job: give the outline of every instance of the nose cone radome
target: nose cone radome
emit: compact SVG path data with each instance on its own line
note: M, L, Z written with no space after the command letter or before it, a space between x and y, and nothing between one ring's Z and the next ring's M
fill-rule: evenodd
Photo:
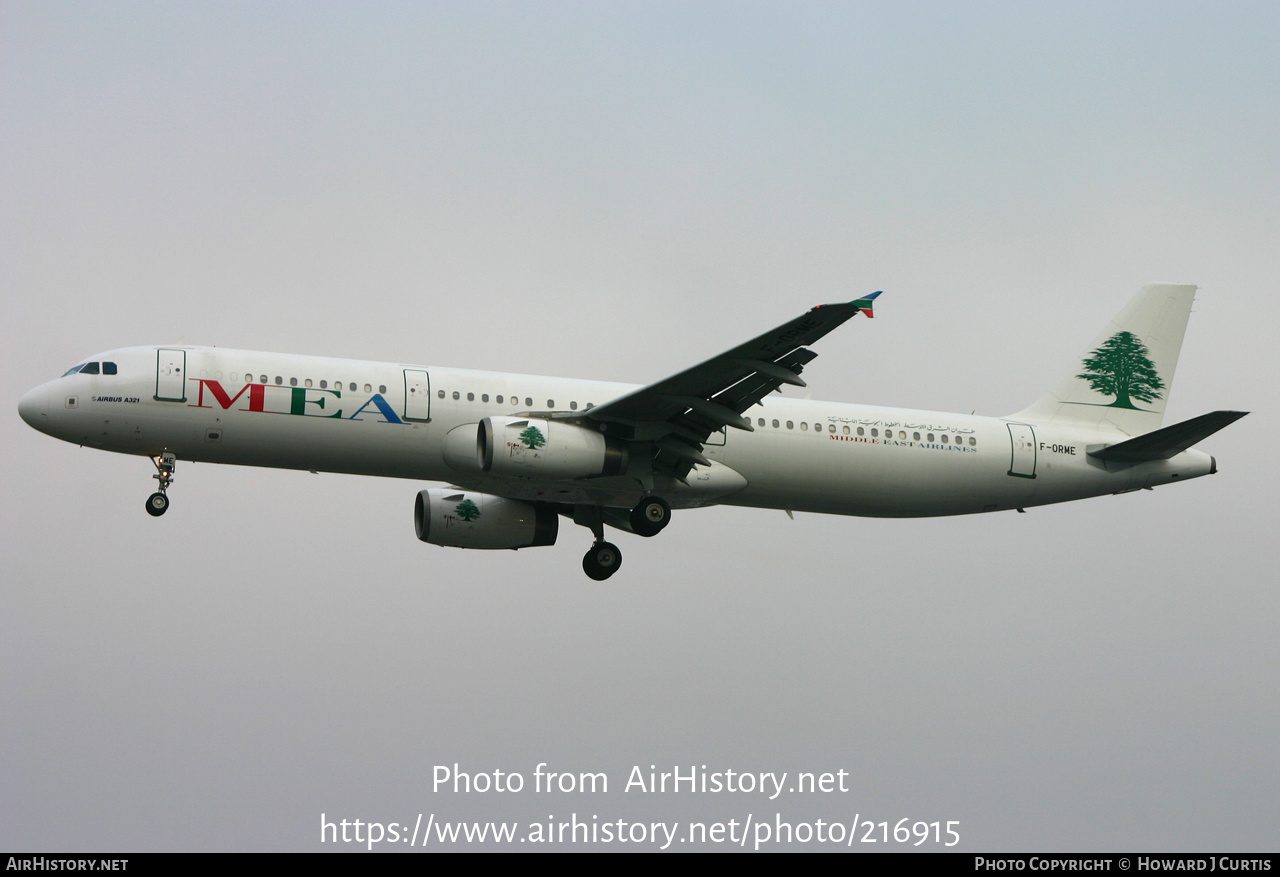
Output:
M18 408L21 418L29 425L38 430L43 432L47 431L48 409L48 387L43 385L30 391L20 400Z

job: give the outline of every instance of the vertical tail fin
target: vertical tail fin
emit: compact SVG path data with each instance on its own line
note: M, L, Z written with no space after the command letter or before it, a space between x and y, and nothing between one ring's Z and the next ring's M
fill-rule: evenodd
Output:
M1112 320L1054 389L1011 419L1114 430L1133 437L1161 427L1196 287L1191 285L1156 283L1145 286L1116 318Z

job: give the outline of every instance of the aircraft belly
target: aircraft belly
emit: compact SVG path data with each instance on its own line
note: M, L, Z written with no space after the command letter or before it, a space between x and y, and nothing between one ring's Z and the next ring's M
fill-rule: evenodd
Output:
M670 479L664 479L655 484L655 491L668 500L672 508L694 508L724 502L726 498L740 493L748 487L748 480L740 472L721 462L713 460L711 466L698 466L689 472L683 482Z
M655 477L651 492L640 479L629 475L611 476L571 480L555 480L487 475L479 473L469 474L453 470L448 477L451 482L468 488L509 498L535 502L596 505L613 508L631 508L650 492L661 495L673 509L695 508L713 504L744 489L748 483L743 476L724 464L713 462L711 467L699 467L689 474L683 482L661 476Z
M447 479L455 484L479 491L508 498L534 502L595 505L618 508L630 508L646 494L643 485L636 479L625 476L559 481L531 478L505 477L486 475L475 477L459 476L455 472Z

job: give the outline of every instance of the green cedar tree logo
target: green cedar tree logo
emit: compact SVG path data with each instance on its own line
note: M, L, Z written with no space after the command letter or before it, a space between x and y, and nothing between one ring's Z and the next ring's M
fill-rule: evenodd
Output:
M465 499L455 507L455 512L459 518L467 522L472 521L479 517L481 513L477 505L470 499Z
M530 426L518 435L520 439L529 449L537 449L545 445L546 440L542 432L535 426Z
M1094 391L1116 397L1109 406L1139 410L1133 401L1152 402L1160 398L1165 387L1148 355L1147 347L1131 332L1123 331L1114 335L1081 362L1086 371L1076 377L1088 381Z

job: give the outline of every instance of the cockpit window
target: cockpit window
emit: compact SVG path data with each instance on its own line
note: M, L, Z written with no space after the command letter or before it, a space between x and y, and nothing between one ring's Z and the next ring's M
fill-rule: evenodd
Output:
M78 372L84 367L85 363L80 363L70 369L64 373L63 377L68 376L74 374Z
M98 362L92 362L86 364L81 370L81 374L99 374L100 369Z
M117 374L117 364L113 362L102 362L102 373L105 375L113 375Z

